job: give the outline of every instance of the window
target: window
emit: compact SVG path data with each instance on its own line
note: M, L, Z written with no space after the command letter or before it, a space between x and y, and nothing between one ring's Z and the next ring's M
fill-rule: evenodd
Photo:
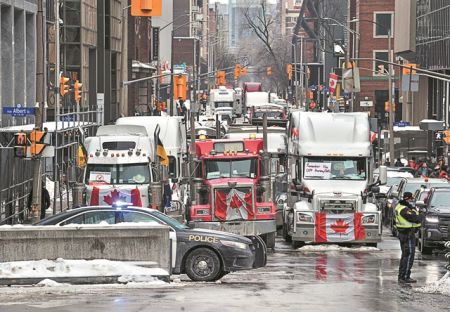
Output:
M233 177L239 177L256 178L257 172L257 161L256 157L251 159L237 159L229 160L225 159L221 160L205 160L205 167L206 179L228 178Z
M114 224L116 223L115 216L115 211L91 211L76 216L62 223L62 225L71 224L98 224L102 222L105 222L109 224Z
M365 158L355 158L333 157L309 157L304 159L303 179L308 180L366 180L367 169L366 168L367 162Z
M105 164L88 164L86 171L86 183L90 185L101 184L148 184L150 180L150 170L147 163L138 163L136 164L115 164L111 165Z
M386 12L381 12L379 13L374 13L374 22L377 24L374 24L374 37L388 37L388 31L391 31L391 37L392 35L392 13Z
M177 176L177 161L175 157L173 156L168 156L169 160L169 173L171 177L176 178Z
M142 223L150 223L161 224L156 219L149 215L143 213L131 211L123 211L122 214L123 219L122 217L123 222Z
M374 61L373 75L376 76L386 76L387 74L388 69L389 69L387 64L382 62L376 61ZM373 55L374 59L382 60L384 61L388 61L389 59L388 52L387 50L385 51L373 51ZM382 68L381 70L379 66L383 67Z

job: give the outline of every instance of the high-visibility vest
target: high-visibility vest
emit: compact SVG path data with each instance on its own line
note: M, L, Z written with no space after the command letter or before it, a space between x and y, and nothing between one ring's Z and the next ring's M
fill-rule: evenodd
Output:
M407 206L399 204L398 204L395 209L395 215L396 227L399 228L417 228L421 226L421 223L412 223L408 221L402 216L401 215L401 211ZM418 213L414 210L411 210L416 214Z

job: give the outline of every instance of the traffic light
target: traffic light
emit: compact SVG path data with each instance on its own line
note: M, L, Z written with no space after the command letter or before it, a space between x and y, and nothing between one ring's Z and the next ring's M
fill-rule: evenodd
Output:
M176 75L178 76L174 76L174 93L173 95L175 99L181 98L184 100L186 100L187 85L187 79L185 75Z
M79 103L81 99L81 92L82 84L77 80L76 79L74 86L74 96L76 103L80 104Z
M131 0L131 16L141 16L145 17L154 16L161 16L162 14L162 0Z
M25 158L27 153L27 138L26 133L22 132L20 132L14 134L14 156L20 158Z
M444 130L443 133L444 135L443 140L446 144L450 144L450 130Z
M222 86L224 86L226 82L225 75L226 77L226 75L225 71L218 71L217 74L217 85Z
M46 145L43 141L46 134L46 133L47 132L34 129L30 134L30 143L31 141L30 148L30 153L32 157L35 156L40 155L44 149Z
M389 112L389 101L386 101L385 104L385 112ZM392 109L393 112L395 112L395 103L391 103L393 104Z
M288 63L290 64L287 64L287 69L288 79L291 80L292 80L292 74L293 68L292 64Z
M241 66L240 64L236 64L235 66L234 73L234 77L236 81L240 76L241 74Z
M266 71L267 75L267 76L271 76L272 74L272 68L271 67L267 67Z
M60 77L60 95L64 97L69 91L69 87L68 83L70 79L62 75Z

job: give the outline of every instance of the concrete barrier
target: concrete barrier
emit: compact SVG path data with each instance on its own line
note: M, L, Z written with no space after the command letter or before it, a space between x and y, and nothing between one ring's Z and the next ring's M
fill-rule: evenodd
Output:
M4 228L0 227L0 262L23 261L46 259L53 260L58 258L78 260L102 259L122 261L153 261L161 268L171 272L171 256L170 251L169 228L165 226L150 225L126 226L96 226L87 227L31 226Z

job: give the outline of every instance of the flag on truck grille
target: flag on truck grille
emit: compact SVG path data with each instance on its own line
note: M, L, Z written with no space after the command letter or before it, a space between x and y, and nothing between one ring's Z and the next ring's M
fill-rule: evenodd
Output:
M365 239L365 232L361 222L362 217L362 213L340 214L316 213L315 218L315 242L345 242Z
M169 166L169 159L166 152L163 144L159 136L160 132L160 128L158 124L155 130L155 134L156 148L156 153L159 158L160 164L164 166Z
M142 203L139 189L137 187L134 189L112 189L110 188L106 189L102 189L95 187L93 187L89 201L91 206L107 205L111 205L119 201L122 202L128 203L134 206L142 207Z
M247 193L245 193L236 189L230 189L228 195L226 192L219 189L215 191L216 195L215 202L215 213L216 217L222 221L229 220L249 220L254 218L254 214L252 206L252 195L251 190Z

